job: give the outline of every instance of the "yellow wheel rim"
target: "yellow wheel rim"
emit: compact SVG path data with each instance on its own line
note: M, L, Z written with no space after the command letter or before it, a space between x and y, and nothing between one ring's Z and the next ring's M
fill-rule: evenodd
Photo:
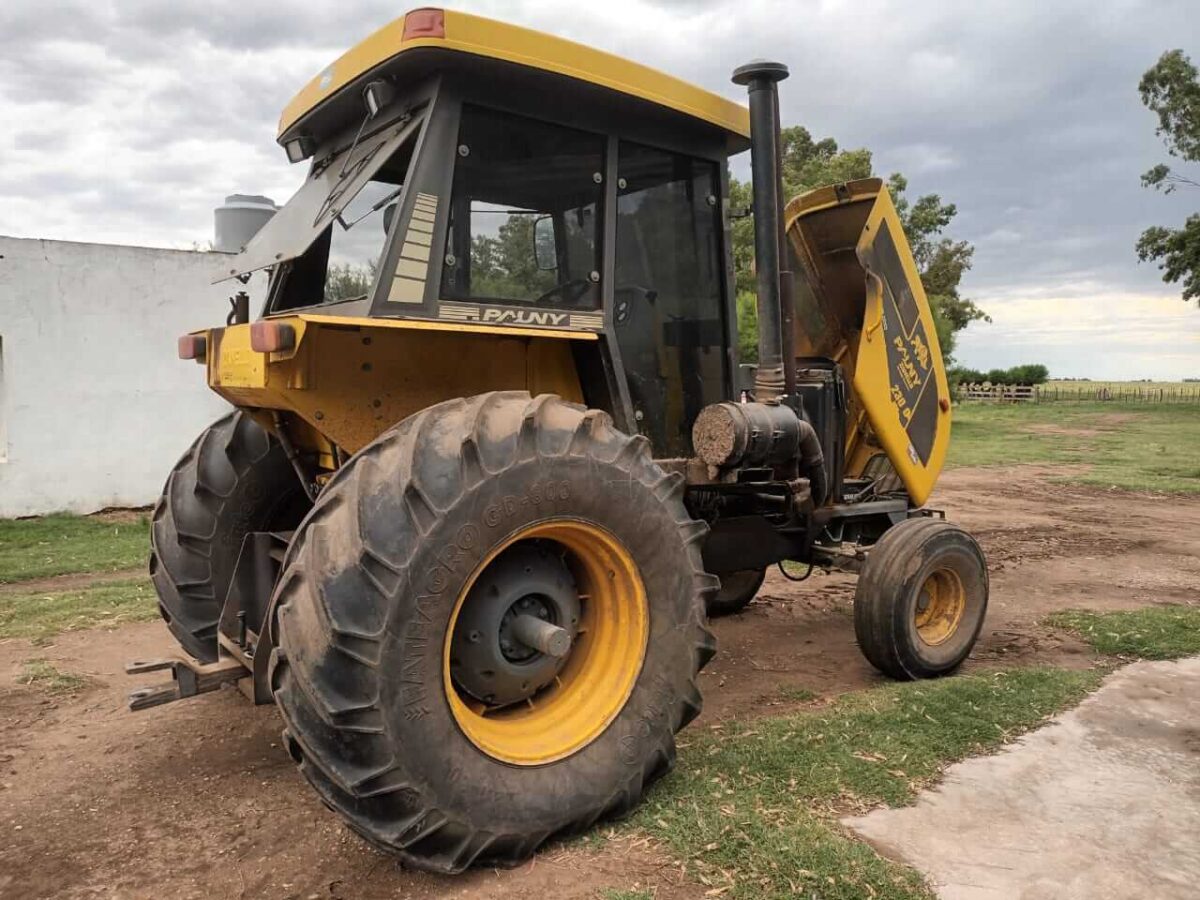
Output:
M449 706L459 727L475 746L493 758L516 765L541 765L570 756L597 738L618 715L631 694L642 666L649 633L649 612L645 589L636 565L626 548L610 533L595 525L576 520L560 519L533 525L514 534L492 551L478 566L460 592L446 634L443 657L443 683ZM491 710L457 688L451 676L451 643L462 606L479 576L501 552L522 540L550 540L564 548L582 600L579 628L565 665L553 683L525 702Z
M966 605L966 592L958 573L951 569L940 569L930 574L922 586L914 613L914 623L919 636L927 645L937 645L943 643L955 633L961 621Z

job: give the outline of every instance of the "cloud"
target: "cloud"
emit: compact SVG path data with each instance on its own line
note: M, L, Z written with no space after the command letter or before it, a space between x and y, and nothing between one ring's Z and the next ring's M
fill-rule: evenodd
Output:
M1200 315L1194 305L1182 303L1176 295L1107 293L1101 283L1080 281L1069 294L1058 294L1047 288L993 294L979 300L991 312L993 323L974 323L960 336L956 356L974 368L987 369L1037 361L1048 365L1053 376L1088 377L1097 380L1140 378L1171 380L1200 376Z
M1161 195L1141 189L1138 175L1165 156L1150 113L1141 106L1135 86L1140 75L1169 46L1200 47L1200 23L1191 0L1057 0L982 0L965 6L933 0L618 0L597 4L516 0L468 0L461 7L586 42L660 68L735 99L743 95L728 79L733 67L754 57L780 58L792 68L780 96L785 123L805 124L817 137L834 136L843 147L870 147L880 172L904 171L913 195L936 191L960 209L951 232L976 244L975 264L964 285L991 313L1007 312L1005 297L1077 297L1088 284L1101 313L1119 318L1127 305L1169 295L1153 265L1137 265L1132 246L1147 225L1180 223L1196 207L1194 194ZM348 47L396 16L401 8L384 0L348 0L335 8L310 0L280 6L275 0L109 0L19 0L0 9L0 120L10 126L0 134L0 232L16 235L187 247L211 237L212 208L233 191L268 194L281 201L299 185L304 167L289 167L273 139L278 113L298 88ZM974 325L959 355L986 351ZM734 160L735 172L744 173L749 159Z

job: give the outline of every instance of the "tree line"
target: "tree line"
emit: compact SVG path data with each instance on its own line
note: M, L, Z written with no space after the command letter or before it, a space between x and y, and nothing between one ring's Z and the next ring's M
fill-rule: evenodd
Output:
M986 371L957 366L950 368L947 374L952 385L989 383L993 385L1041 385L1049 379L1049 369L1043 364L1024 364L1005 369L993 369Z

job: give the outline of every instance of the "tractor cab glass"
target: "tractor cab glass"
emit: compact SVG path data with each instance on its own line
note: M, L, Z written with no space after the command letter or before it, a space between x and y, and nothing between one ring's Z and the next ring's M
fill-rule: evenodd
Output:
M459 134L441 294L451 300L595 310L599 306L600 214L603 196L604 137L509 114L464 104Z
M726 329L724 324L722 226L719 204L719 171L716 163L624 141L619 143L613 323L626 371L630 395L640 427L661 453L687 454L692 424L703 406L724 399Z
M304 186L256 236L235 261L243 272L275 265L267 307L271 313L367 298L373 286L398 201L410 169L423 116L421 111L360 139L352 132L346 136L346 148L316 162Z

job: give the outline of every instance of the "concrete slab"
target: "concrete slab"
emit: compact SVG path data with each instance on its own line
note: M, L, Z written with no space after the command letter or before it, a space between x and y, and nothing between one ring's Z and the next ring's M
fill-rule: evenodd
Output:
M879 811L844 822L887 856L907 862L927 874L943 900L1116 900L1126 898L1168 900L1200 898L1200 657L1176 662L1137 663L1112 674L1095 694L1076 708L994 756L971 759L950 767L940 787L924 793L913 807Z

